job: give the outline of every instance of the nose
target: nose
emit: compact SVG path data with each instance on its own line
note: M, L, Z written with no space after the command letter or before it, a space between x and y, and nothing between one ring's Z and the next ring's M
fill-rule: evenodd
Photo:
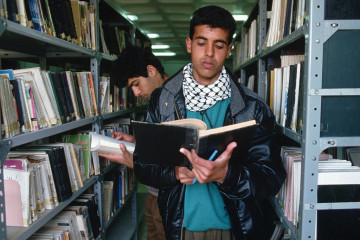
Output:
M139 96L141 92L139 88L134 86L133 85L132 90L135 96Z
M214 46L211 44L207 44L205 48L205 55L208 57L213 57L214 55Z

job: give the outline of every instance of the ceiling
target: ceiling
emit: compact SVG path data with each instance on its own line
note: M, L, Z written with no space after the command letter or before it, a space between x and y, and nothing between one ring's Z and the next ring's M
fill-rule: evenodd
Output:
M153 33L158 33L160 37L151 39L152 45L158 44L169 45L171 48L164 50L153 50L153 52L157 52L166 51L175 52L178 57L184 57L188 55L186 51L185 39L188 35L190 18L193 12L199 8L208 5L217 5L229 10L232 14L243 15L248 15L251 11L257 1L258 0L175 0L106 0L112 2L111 5L115 4L117 9L121 9L124 14L136 15L139 19L133 22L144 34ZM236 32L240 31L242 22L237 22L237 28Z

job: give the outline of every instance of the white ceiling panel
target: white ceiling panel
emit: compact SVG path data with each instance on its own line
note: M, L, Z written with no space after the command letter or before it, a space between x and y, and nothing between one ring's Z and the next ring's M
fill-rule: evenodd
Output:
M161 36L155 39L151 39L152 44L169 44L170 48L169 51L173 51L180 55L188 55L186 52L185 39L188 35L189 31L189 24L192 13L198 8L209 5L217 5L222 7L234 14L249 14L253 8L257 1L258 0L104 0L107 2L111 2L121 9L127 14L132 14L138 16L138 21L134 21L135 25L144 33L157 33ZM242 22L237 22L237 32L241 28Z

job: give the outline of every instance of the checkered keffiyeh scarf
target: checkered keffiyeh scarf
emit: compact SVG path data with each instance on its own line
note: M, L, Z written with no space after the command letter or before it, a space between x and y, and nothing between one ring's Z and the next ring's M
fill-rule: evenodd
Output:
M213 83L207 86L197 83L192 74L193 70L192 64L190 63L184 67L183 72L184 76L183 87L183 92L185 97L185 101L186 109L192 111L203 111L208 109L216 104L217 102L231 97L230 78L226 71L224 65L218 79Z

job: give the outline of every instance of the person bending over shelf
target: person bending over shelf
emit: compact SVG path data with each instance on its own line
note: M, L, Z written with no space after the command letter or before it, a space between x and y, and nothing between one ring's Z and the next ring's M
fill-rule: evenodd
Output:
M187 50L191 57L191 62L183 67L180 71L165 82L162 87L154 90L151 96L146 117L146 122L157 123L186 118L197 118L206 122L209 129L251 120L256 120L258 127L253 137L248 139L250 147L243 157L229 161L236 146L236 142L230 143L225 151L210 161L199 157L194 150L179 149L191 162L192 170L185 167L175 167L146 164L134 152L134 172L140 182L159 189L158 203L167 239L187 240L196 239L270 239L273 228L271 207L268 198L275 195L279 190L286 177L286 173L280 157L280 150L275 139L276 122L273 113L264 101L257 95L239 84L233 78L229 70L225 68L224 63L229 56L232 46L232 39L235 29L235 21L231 14L225 9L215 6L206 6L195 11L190 22L190 35L186 39Z
M160 87L169 77L165 72L163 67L159 60L154 56L150 49L145 49L135 46L129 46L123 50L118 59L114 62L111 77L115 84L120 88L127 86L131 88L135 96L137 96L148 99L155 88ZM147 238L152 240L159 239L159 240L166 239L157 203L158 189L148 186L147 187L149 191L145 201L145 209L147 228ZM120 144L123 155L103 154L98 155L117 163L133 168L133 155L127 151L124 145ZM120 132L113 132L111 137L129 142L135 143L134 136Z

